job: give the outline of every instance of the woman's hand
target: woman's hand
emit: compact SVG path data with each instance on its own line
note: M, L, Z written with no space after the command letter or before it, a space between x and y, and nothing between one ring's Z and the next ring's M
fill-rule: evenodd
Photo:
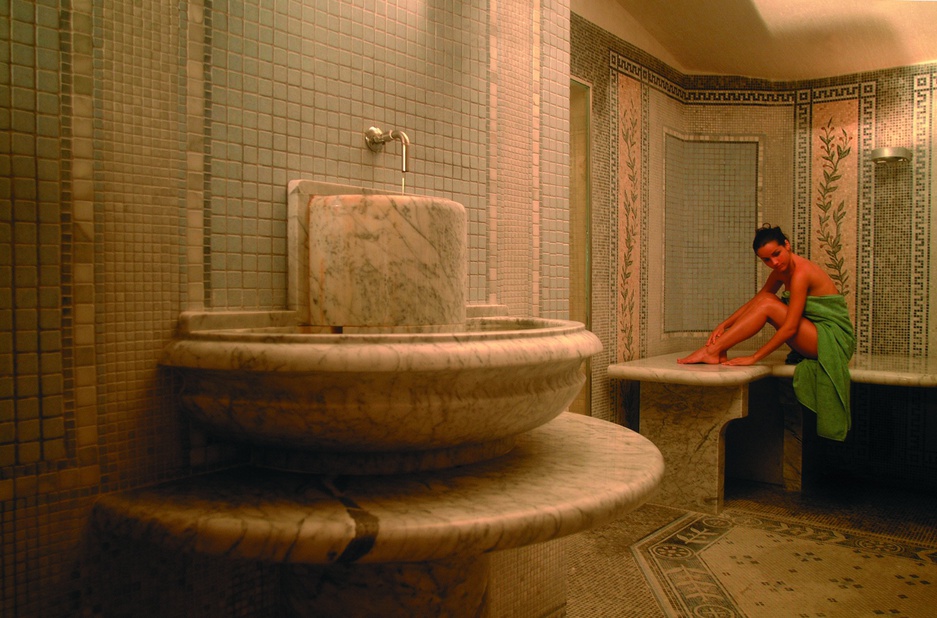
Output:
M707 346L712 345L725 331L725 327L722 325L720 325L712 332L707 341Z
M722 365L729 366L748 366L753 365L757 363L757 359L753 356L746 356L730 359L722 363Z

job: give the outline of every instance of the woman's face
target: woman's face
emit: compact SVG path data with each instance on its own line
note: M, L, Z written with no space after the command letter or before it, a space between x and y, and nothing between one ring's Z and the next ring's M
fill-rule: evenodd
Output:
M776 241L772 240L763 245L756 251L756 255L770 268L777 271L784 272L789 268L791 261L791 254L789 241L780 246Z

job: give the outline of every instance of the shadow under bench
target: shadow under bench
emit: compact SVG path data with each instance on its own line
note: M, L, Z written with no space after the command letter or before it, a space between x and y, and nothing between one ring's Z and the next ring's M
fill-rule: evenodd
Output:
M690 352L681 352L609 365L609 379L639 384L637 421L631 428L650 439L663 454L666 468L664 477L654 503L713 514L723 510L727 434L731 434L733 446L733 468L743 470L744 478L784 486L787 491L801 491L804 472L804 442L815 430L815 416L798 403L791 388L795 366L784 364L785 354L778 352L756 365L745 367L727 367L719 365L679 365L676 360ZM858 353L849 364L852 383L929 388L937 388L937 357L918 358ZM730 423L745 418L744 422Z

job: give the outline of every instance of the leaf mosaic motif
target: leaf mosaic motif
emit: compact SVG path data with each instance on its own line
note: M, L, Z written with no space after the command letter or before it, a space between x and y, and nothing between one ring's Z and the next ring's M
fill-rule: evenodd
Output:
M838 199L839 182L842 178L841 165L851 154L851 138L844 129L835 129L832 118L821 128L819 137L823 177L818 187L816 205L819 211L817 237L825 256L823 264L840 292L845 296L850 293L850 279L845 263L843 241L843 221L847 214L845 199Z
M621 143L624 148L624 156L627 182L621 187L622 205L621 216L624 222L624 237L619 240L625 245L621 257L619 286L620 304L618 320L621 333L621 344L623 348L619 353L624 356L618 360L630 360L635 358L635 336L633 322L630 318L636 310L635 274L634 270L637 232L638 188L638 179L637 145L639 126L633 99L621 115L620 125L621 129Z

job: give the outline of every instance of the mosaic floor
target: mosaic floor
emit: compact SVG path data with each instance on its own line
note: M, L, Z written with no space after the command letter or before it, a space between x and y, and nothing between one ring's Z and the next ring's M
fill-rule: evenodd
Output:
M798 495L763 486L739 484L727 493L726 510L717 517L650 504L604 527L579 535L572 545L568 586L568 616L575 618L701 616L751 618L765 616L819 617L858 616L934 616L937 605L937 496L834 482Z

